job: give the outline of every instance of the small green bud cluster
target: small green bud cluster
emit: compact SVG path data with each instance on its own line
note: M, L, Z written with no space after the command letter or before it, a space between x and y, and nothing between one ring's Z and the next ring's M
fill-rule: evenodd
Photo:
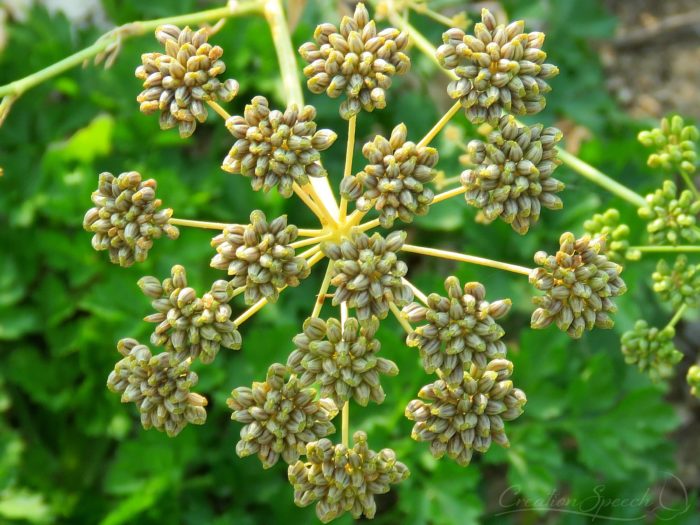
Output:
M339 412L333 400L323 398L316 400L316 390L312 388L304 388L294 374L285 381L285 377L289 374L289 369L281 364L275 363L269 367L265 382L253 382L252 388L240 387L233 390L227 404L233 412L231 419L244 424L236 448L239 457L246 457L256 453L265 468L269 468L276 464L281 457L288 464L296 462L306 449L306 444L324 437L336 431L330 420Z
M551 89L546 81L560 73L556 66L544 62L548 55L541 49L546 35L540 32L524 33L524 21L513 22L506 26L496 23L495 17L486 9L481 10L482 22L474 24L474 36L466 34L461 28L451 28L443 34L443 44L437 49L436 56L441 66L456 73L458 79L450 82L447 88L448 95L454 99L459 99L469 120L476 124L485 122L496 123L503 112L513 113L519 115L530 115L538 113L546 106L545 96Z
M638 133L638 139L644 146L655 149L654 153L650 154L648 158L648 165L653 168L660 168L671 172L676 171L689 175L695 174L698 159L697 150L698 140L700 136L700 132L695 125L685 125L682 117L677 115L670 118L662 118L660 127Z
M464 371L462 382L456 386L451 386L441 379L422 388L418 394L420 398L409 402L405 412L407 418L416 422L411 437L417 441L429 442L432 455L438 459L445 454L464 467L470 463L474 451L484 453L489 449L492 442L508 448L509 442L505 433L504 422L517 418L522 412L527 399L522 391L514 387L510 378L513 368L512 363L505 359L494 359L484 369L473 363L469 372Z
M407 131L405 124L400 124L392 132L389 140L377 134L374 140L365 144L362 151L364 156L370 163L357 175L344 178L341 183L341 195L352 201L357 200L357 208L362 211L367 211L373 206L379 213L379 220L382 227L391 228L396 218L406 223L412 222L415 215L426 215L434 196L433 191L426 185L436 177L434 167L439 159L437 149L429 147L421 147L406 141Z
M656 270L652 275L654 291L658 293L662 300L670 303L675 310L685 304L691 307L696 307L700 302L700 264L689 264L686 255L678 255L672 267L663 259L658 262Z
M111 263L126 267L130 266L135 262L143 262L147 257L149 251L153 245L153 239L159 238L164 234L171 239L176 239L179 235L179 230L168 222L173 212L171 208L159 210L162 203L155 195L157 184L152 178L144 181L138 172L125 172L116 177L110 173L104 172L99 175L98 189L92 193L91 199L95 207L89 209L84 216L83 226L86 231L94 233L91 244L96 251L108 250Z
M232 311L228 303L233 295L233 286L225 280L214 281L209 292L199 298L195 290L187 285L186 271L181 265L172 266L171 278L167 278L161 283L157 278L148 276L142 278L137 282L144 294L154 300L150 303L157 312L144 318L146 322L158 323L150 339L152 344L165 347L176 355L179 360L199 358L202 363L209 364L214 360L221 346L233 349L240 349L242 342L241 336L231 318Z
M466 283L463 289L457 277L450 276L445 281L446 298L434 292L428 296L427 307L417 303L408 304L403 311L410 323L427 322L410 333L406 340L408 346L419 348L423 366L427 373L435 373L451 387L455 387L463 381L464 370L469 370L472 363L485 370L490 360L506 357L507 348L501 339L505 333L496 320L506 315L510 309L511 303L510 299L500 300L490 303L485 300L486 291L482 284L475 282Z
M673 340L675 333L673 326L668 326L662 329L648 326L647 322L643 320L638 320L632 329L624 333L621 339L621 350L625 358L625 362L629 364L636 364L640 371L648 374L653 381L670 378L673 374L674 366L683 358L683 354L675 348Z
M586 233L593 237L599 236L605 239L605 254L612 262L623 263L629 246L628 238L630 233L629 225L620 223L620 215L617 209L611 208L600 214L596 214L590 219L585 221L583 226Z
M620 276L621 266L608 260L605 254L605 238L587 236L577 239L572 233L566 232L560 238L560 248L556 255L549 255L543 251L537 252L534 257L535 263L540 266L534 269L530 275L530 282L539 290L545 291L545 295L533 297L533 302L538 308L532 313L531 326L536 329L545 328L554 322L560 330L565 331L571 338L580 338L585 330L590 330L595 326L601 328L611 328L615 321L608 315L618 311L612 299L622 294L628 289Z
M341 242L326 242L321 245L322 252L333 262L331 284L337 287L333 297L333 304L338 305L346 301L349 308L355 308L357 317L361 322L369 320L373 316L383 319L387 316L391 302L402 308L413 299L412 289L402 281L408 270L407 265L398 259L397 254L403 245L406 235L403 231L392 232L385 239L377 232L370 237L359 230L353 230L348 238L344 238Z
M148 347L133 339L123 339L117 344L118 351L125 357L116 363L114 370L109 374L107 385L110 391L121 394L122 403L134 402L140 412L142 426L146 429L154 428L165 432L172 437L178 434L189 423L200 425L206 421L206 399L198 394L190 392L190 388L196 385L199 380L197 374L189 370L190 365L189 361L179 361L169 351L153 356Z
M641 218L647 221L647 228L650 243L656 245L673 245L685 242L693 244L700 240L700 230L696 223L696 216L700 211L700 200L696 199L690 190L684 190L678 197L676 184L670 180L665 180L662 187L653 193L646 196L646 205L638 209L638 213Z
M688 383L691 388L690 391L693 396L700 398L700 364L695 364L690 367L687 374L686 378Z
M293 184L306 185L309 181L309 177L325 177L327 173L320 163L320 152L329 148L338 137L334 132L326 129L318 130L315 121L316 109L308 105L300 109L296 104L290 104L286 111L270 110L267 99L262 96L257 96L245 107L244 116L232 116L226 122L226 127L237 140L222 163L222 169L231 173L239 173L251 178L251 185L254 191L262 190L266 192L275 187L282 196L289 197L293 194Z
M326 23L318 25L314 33L315 42L308 42L299 47L299 53L309 65L304 68L304 75L308 78L307 85L310 91L317 94L325 92L330 98L337 98L344 93L347 98L340 104L340 116L347 120L356 115L363 109L368 112L386 107L386 91L392 84L392 76L405 74L410 68L410 61L407 55L402 52L408 45L408 34L393 28L388 28L378 32L374 20L370 20L368 12L363 3L358 2L353 17L344 16L341 22L339 31L334 24Z
M206 101L220 99L228 102L237 94L239 87L238 83L232 79L221 82L216 78L226 70L225 64L221 59L223 52L222 48L208 43L209 28L202 28L195 32L188 27L182 29L170 24L159 26L155 32L157 40L165 46L165 54L155 52L142 55L142 65L137 68L135 74L138 79L143 80L144 89L137 98L142 112L148 114L160 110L160 127L165 130L178 126L180 136L184 138L190 136L195 131L197 122L204 122L207 117Z
M279 298L279 290L287 286L295 287L311 273L307 261L302 257L295 256L295 250L290 245L298 236L297 226L287 224L286 214L268 223L264 213L255 209L250 216L251 223L247 225L230 225L220 234L214 237L211 243L218 253L211 260L210 267L227 271L232 277L231 284L235 287L245 287L245 303L251 305L263 297L273 304Z
M294 500L297 505L305 507L316 501L316 515L323 523L327 523L349 511L356 520L363 516L370 519L374 517L376 510L375 495L387 493L392 485L407 479L410 474L408 468L397 460L395 452L390 449L382 449L378 453L368 448L366 433L359 431L353 435L354 446L349 448L342 444L334 445L328 438L306 444L306 461L300 461L288 467L288 478L294 489Z
M292 371L300 376L300 385L320 384L320 395L334 400L338 406L352 398L361 406L366 406L370 400L378 404L384 402L385 394L380 382L380 375L396 376L399 370L395 363L377 355L382 346L375 335L379 327L379 322L375 316L361 325L356 318L348 318L343 326L338 319L330 318L326 321L312 316L304 322L303 332L294 337L295 350L288 357L288 365Z
M460 181L466 189L465 198L467 203L480 209L485 222L489 223L499 218L512 226L515 231L523 236L539 218L541 207L556 210L563 208L562 200L556 194L564 189L564 183L550 176L561 162L557 157L556 145L562 138L561 131L553 127L544 128L541 124L530 126L520 126L512 115L504 115L497 121L497 127L488 134L487 141L473 140L468 143L469 158L477 167L463 171Z

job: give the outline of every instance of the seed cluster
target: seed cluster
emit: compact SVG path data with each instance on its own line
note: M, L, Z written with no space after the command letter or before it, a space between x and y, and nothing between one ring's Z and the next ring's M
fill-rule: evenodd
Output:
M137 68L135 74L138 79L143 80L144 89L137 98L142 113L150 114L160 110L160 127L165 130L178 126L180 136L184 138L190 136L195 131L197 122L204 122L207 117L206 101L219 99L229 101L238 93L239 85L234 79L228 79L222 83L217 77L225 72L226 66L221 59L223 52L222 48L208 43L209 30L205 27L195 32L188 27L181 29L176 26L168 24L157 27L155 34L157 39L165 48L165 54L157 52L142 54L142 65Z
M95 207L89 209L84 216L83 226L86 231L94 233L91 244L96 251L108 250L111 263L126 267L130 266L135 262L143 262L147 257L149 251L153 245L153 239L159 238L164 234L171 239L176 239L179 235L179 230L168 222L172 215L172 209L159 209L163 202L154 196L158 185L154 179L143 180L138 172L125 172L116 177L110 173L104 172L99 175L98 189L92 193L91 199Z
M672 267L663 259L658 262L656 270L652 275L654 291L658 293L661 299L670 303L675 310L686 304L690 307L696 307L700 301L700 264L689 264L686 255L678 255Z
M231 318L232 310L227 303L232 299L233 287L229 282L222 280L214 281L209 292L199 298L195 290L187 285L186 273L184 267L177 265L171 268L171 278L167 278L161 283L157 278L148 276L141 278L138 284L144 294L154 300L150 303L157 312L144 318L147 322L158 323L150 339L152 344L165 347L176 355L179 360L187 358L199 358L202 363L209 364L214 360L221 346L232 349L240 349L242 341L241 336Z
M681 361L684 355L675 348L673 340L675 333L674 328L669 326L662 329L651 327L643 320L638 320L632 329L624 333L621 339L621 350L625 358L625 362L629 364L636 364L641 372L647 373L653 381L671 378L674 373L674 365Z
M524 392L514 387L510 377L514 366L507 359L494 359L484 369L473 364L469 372L464 371L462 384L452 387L441 379L422 388L418 395L421 399L412 400L406 408L405 414L408 419L416 422L412 431L412 438L417 441L429 442L431 454L437 458L446 455L463 467L470 463L474 451L485 453L493 442L505 447L509 446L503 422L515 419L520 415L527 400Z
M321 245L322 252L333 262L331 284L337 287L333 297L334 306L347 301L349 308L355 308L357 317L361 321L369 320L373 315L383 320L388 314L389 306L392 302L401 307L409 303L413 297L412 289L401 281L408 269L404 262L398 260L397 253L403 245L406 235L403 231L392 232L385 239L377 232L370 237L359 230L353 230L348 238L344 238L340 243L326 242Z
M148 347L133 339L123 339L117 344L118 351L125 357L116 363L114 370L108 375L107 386L113 392L121 394L121 401L125 403L134 402L140 412L142 425L146 429L154 428L165 432L172 437L178 434L189 423L201 425L206 421L206 399L198 394L189 391L198 381L197 374L189 370L189 361L178 361L171 353L165 352L153 356Z
M450 276L445 281L446 298L434 292L428 296L427 307L417 303L412 303L404 308L408 321L413 323L426 322L408 335L406 341L409 346L419 348L423 366L427 373L437 373L452 388L462 383L464 370L469 370L473 362L480 369L486 368L488 362L496 358L505 358L507 350L505 345L501 339L505 333L496 320L506 315L510 309L511 303L510 299L500 300L490 303L485 300L486 291L483 285L477 282L469 282L462 287L457 277Z
M244 116L233 116L226 121L226 127L237 140L222 163L222 169L231 173L239 173L251 178L251 185L254 191L262 190L266 192L275 187L282 196L287 197L292 195L294 182L302 186L309 182L308 177L325 177L327 173L320 163L320 152L329 148L335 141L337 136L333 131L325 129L318 130L315 122L316 110L308 105L300 109L296 104L290 104L284 112L270 109L267 99L262 96L257 96L245 107Z
M466 34L460 28L451 28L443 34L443 44L437 49L436 56L441 66L454 72L459 78L449 83L447 90L449 97L459 99L469 120L476 124L487 122L496 122L504 111L520 115L531 115L540 112L546 105L545 94L552 90L546 81L560 73L556 66L544 62L548 55L541 49L546 35L540 32L524 33L524 21L516 21L506 26L496 23L495 17L486 9L482 9L481 15L482 21L474 25L474 36Z
M611 328L614 322L609 315L618 311L612 299L624 293L627 288L620 276L622 267L605 257L605 240L600 237L591 237L587 235L577 240L572 233L566 232L560 238L560 248L554 256L542 251L537 252L534 257L535 263L540 266L534 269L530 275L530 282L539 290L545 291L545 295L534 297L533 302L538 308L532 313L531 326L536 329L544 328L554 322L560 330L565 331L571 338L580 338L585 329L590 330L595 326L601 328Z
M586 233L593 237L598 236L606 239L606 249L605 254L609 260L619 263L623 262L629 247L629 243L628 238L630 233L630 229L628 225L620 223L620 214L617 209L611 208L600 214L596 214L590 219L585 221L583 225Z
M646 206L638 208L638 213L641 218L647 221L647 228L650 243L657 245L679 244L683 242L694 243L700 241L700 230L696 224L696 217L700 212L700 200L695 199L691 190L685 190L677 197L677 188L673 181L665 180L662 187L653 193L646 196Z
M530 126L520 126L512 115L504 115L498 120L497 127L488 135L487 141L473 140L468 143L469 158L476 166L463 172L460 179L466 189L465 198L468 204L480 208L485 222L489 223L499 218L512 226L515 231L522 235L539 219L541 207L556 210L563 208L562 200L555 194L564 189L564 183L550 176L561 162L557 157L556 145L562 138L561 131L553 127L544 128L541 124Z
M405 124L400 124L393 129L389 140L379 135L372 141L365 144L362 151L369 164L355 176L345 177L341 184L341 194L349 200L357 200L357 208L366 212L373 206L379 213L380 224L386 228L392 227L396 217L406 223L412 222L415 215L426 215L434 196L433 191L426 185L435 178L436 173L434 169L439 157L436 148L418 146L412 142L406 142L407 130Z
M359 431L353 435L354 446L349 448L342 444L334 445L329 439L322 439L308 444L306 448L307 461L299 461L288 468L288 478L294 489L294 500L297 505L305 507L316 501L316 515L323 523L327 523L348 511L356 520L362 516L370 519L374 517L376 510L375 495L388 492L391 485L396 484L406 479L410 474L408 468L396 459L396 453L390 449L382 449L378 453L368 448L366 433Z
M640 132L638 136L640 142L647 147L653 147L656 151L648 156L648 166L655 168L661 168L671 172L675 170L690 176L695 173L698 159L697 150L697 143L700 136L700 132L696 126L686 125L681 117L677 115L670 118L662 118L660 128Z
M269 367L265 382L254 382L252 388L240 387L233 390L227 404L233 412L231 419L244 424L236 448L239 457L246 457L256 453L265 468L269 468L276 464L281 457L288 464L296 462L301 454L305 453L307 443L320 439L334 432L335 428L330 420L339 412L333 400L323 398L316 400L316 390L312 388L303 388L295 375L284 381L289 371L287 367L281 364L275 363Z
M690 387L690 391L693 396L700 398L700 365L696 364L690 367L688 371L686 379Z
M384 402L385 394L380 382L380 375L396 376L399 369L393 361L377 356L381 348L380 341L374 337L380 325L375 317L361 326L357 319L349 318L343 326L339 320L331 318L325 321L319 318L311 317L304 322L303 331L293 339L296 348L288 357L288 365L292 371L300 375L300 383L305 386L317 383L320 385L320 395L334 400L339 407L351 398L364 407L371 400L378 404Z
M358 2L353 17L344 16L341 22L339 31L334 24L326 23L318 25L314 33L315 42L307 42L299 48L300 55L309 65L304 68L304 75L308 78L307 85L310 91L317 94L325 92L330 98L337 98L344 93L347 98L340 104L340 116L347 120L356 115L363 109L370 112L376 109L383 109L386 105L386 91L392 84L392 76L405 74L410 68L410 59L403 53L408 43L408 34L392 27L377 32L374 20L370 20L368 12L363 3Z
M279 290L287 286L297 287L301 280L309 276L310 271L307 261L302 257L295 256L295 250L290 245L298 236L297 226L287 224L286 214L268 223L264 213L257 209L250 214L251 223L247 225L228 225L222 233L214 237L211 243L218 253L212 258L210 265L214 268L226 271L233 277L230 282L235 287L245 287L245 304L253 304L263 297L273 304L279 298Z

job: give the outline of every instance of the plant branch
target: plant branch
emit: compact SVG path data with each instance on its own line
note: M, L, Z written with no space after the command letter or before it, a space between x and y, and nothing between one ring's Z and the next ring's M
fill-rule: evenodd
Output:
M214 101L212 100L206 100L207 104L225 121L227 121L231 116L224 108Z
M324 240L328 239L332 234L327 234L316 237L310 237L291 243L289 246L294 249L301 248L307 246L314 245L318 244Z
M417 145L419 147L424 147L428 145L443 128L454 116L458 112L461 107L460 101L457 101L440 119L433 127L420 141Z
M454 24L453 19L433 10L434 9L429 8L427 4L414 2L409 2L409 7L417 13L422 14L434 20L439 23L451 28Z
M142 35L154 30L159 26L164 24L185 25L193 25L224 18L260 13L262 6L260 0L245 0L229 6L177 16L128 23L113 29L104 34L93 44L47 67L25 77L0 87L0 97L11 95L18 97L34 87L72 68L80 65L104 51L118 40Z
M352 175L352 165L355 141L357 115L350 116L348 123L348 133L346 149L346 153L343 178L344 179ZM348 203L346 198L341 196L339 218L341 225L345 222L347 215L347 209Z
M680 171L680 174L689 190L693 193L696 199L700 199L700 192L694 183L692 179L689 174L684 171ZM0 126L2 122L1 120L2 118L0 114Z
M323 305L325 301L326 295L330 286L330 282L332 277L332 270L333 266L332 261L329 261L327 268L314 304L314 307L311 314L311 317L318 317L322 309Z
M686 311L688 307L687 303L680 306L680 307L675 313L673 317L671 319L666 326L667 329L669 327L674 328L677 323L679 322Z
M409 334L413 333L413 328L396 305L390 301L389 306L393 314L404 330Z
M402 278L402 282L406 285L412 290L414 294L420 301L426 305L427 305L428 299L426 295L409 281L405 278Z
M183 219L171 217L168 222L173 225L178 226L192 227L196 228L205 229L223 230L230 226L231 224L216 222L201 221L193 220Z
M529 276L532 270L526 267L502 262L455 252L407 244L403 244L402 251L451 260L475 264Z
M677 245L675 246L631 246L627 248L627 251L637 251L643 253L700 253L700 245Z
M342 440L342 444L349 447L349 400L346 400L342 408L342 426L341 430ZM340 316L341 330L343 330L348 317L348 307L347 302L342 302L340 305Z
M455 196L461 195L467 191L466 187L459 185L461 186L446 191L439 194L434 197L431 203L432 204L438 203L448 199Z

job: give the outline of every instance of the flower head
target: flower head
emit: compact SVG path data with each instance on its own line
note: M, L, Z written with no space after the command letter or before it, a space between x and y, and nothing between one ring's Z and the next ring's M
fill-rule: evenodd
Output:
M624 333L621 339L621 350L625 358L625 362L629 364L636 364L641 372L648 373L651 379L655 381L672 377L675 365L683 358L683 354L676 349L673 340L675 333L674 328L669 326L662 329L648 326L647 322L639 319L635 324L633 329Z
M455 386L462 382L464 370L469 370L473 362L480 368L485 368L490 360L506 357L507 348L501 339L505 332L496 320L506 315L511 308L511 301L507 299L490 303L485 300L485 287L477 282L466 283L463 288L456 277L448 277L445 282L446 298L434 293L428 296L427 307L417 303L412 303L403 309L411 323L426 322L408 335L406 341L408 345L419 348L423 366L428 373L438 372L441 378L451 386Z
M118 350L124 357L116 364L114 370L108 375L107 386L111 391L121 394L122 403L134 402L138 408L141 415L141 423L145 429L155 428L166 433L171 437L176 435L189 423L201 425L206 421L206 399L198 394L190 393L190 388L196 385L198 381L197 374L189 370L189 361L179 361L172 353L164 352L153 357L148 347L133 339L122 339L118 345Z
M545 291L545 295L534 297L533 302L538 307L532 314L531 326L536 329L544 328L553 322L563 331L573 338L581 337L585 329L591 330L595 326L602 328L611 328L614 323L610 315L618 310L612 299L624 293L627 288L620 276L623 267L608 260L605 255L605 240L600 237L585 236L577 240L572 233L566 232L560 238L560 248L556 255L550 255L542 251L536 253L534 259L539 266L530 273L530 282L539 290Z
M362 151L369 164L357 175L344 178L341 184L341 193L349 200L357 200L357 208L365 212L373 206L379 213L379 221L382 226L388 228L392 226L396 217L409 224L415 215L426 215L434 196L433 191L427 186L436 176L434 168L438 160L438 152L434 148L418 146L412 142L406 142L407 130L405 124L399 124L392 132L389 140L379 135L371 142L365 144Z
M340 243L326 242L322 244L322 251L332 262L333 266L331 283L337 287L333 297L333 305L347 302L349 307L356 309L357 318L361 321L369 320L373 315L382 320L387 316L390 302L400 307L404 306L412 300L413 294L410 288L402 280L408 269L405 263L398 260L397 253L403 245L407 233L400 231L391 232L386 238L375 232L371 237L355 229L348 238L343 239Z
M585 221L583 226L586 233L592 236L599 236L605 238L606 242L605 249L606 247L605 255L612 261L619 263L624 261L629 244L628 238L630 233L629 225L620 223L620 213L616 208L607 209L603 214L596 214L590 219Z
M423 387L418 394L421 399L412 400L408 405L405 414L407 418L416 422L411 433L413 439L430 443L430 451L434 457L439 458L446 454L462 466L469 465L474 451L485 453L493 442L506 447L510 445L502 422L513 420L520 415L527 400L524 392L514 387L510 378L513 368L512 362L504 359L495 359L483 369L474 364L469 371L464 372L462 382L453 388L441 379Z
M295 350L288 357L288 365L293 372L299 374L301 384L305 386L319 383L320 395L333 399L339 407L351 398L362 406L366 406L370 400L381 404L386 397L380 382L380 375L395 376L399 371L395 363L377 355L381 347L380 341L374 337L379 327L379 321L374 317L368 322L361 325L355 318L349 318L343 326L338 319L330 318L325 321L319 318L311 317L304 322L303 332L294 337Z
M158 27L155 32L157 40L165 46L165 54L157 52L142 54L142 65L137 68L135 73L137 78L144 81L143 85L144 89L137 98L142 112L146 114L160 111L160 129L170 129L178 125L180 136L184 138L190 136L196 128L197 122L204 122L207 117L206 101L220 99L228 102L238 93L239 85L234 79L228 79L222 83L217 77L225 71L226 67L221 58L223 52L222 48L208 43L209 31L206 27L193 32L189 27L181 29L173 25L167 24Z
M696 199L690 190L683 190L678 197L676 185L670 180L665 180L662 187L653 193L646 196L646 206L638 208L638 213L641 218L647 221L647 227L650 243L658 245L679 244L683 242L694 244L700 240L700 230L696 224L696 217L700 212L700 199Z
M700 364L695 364L690 367L688 371L686 379L688 383L691 388L690 391L693 396L700 398Z
M308 177L324 177L327 173L320 163L320 152L329 148L338 136L328 129L317 130L315 121L316 111L312 106L307 105L300 109L296 104L290 104L284 112L270 109L266 97L257 96L245 107L244 116L233 116L226 121L226 126L237 140L222 163L222 169L231 173L239 173L251 178L251 186L256 191L268 191L276 186L280 194L286 198L292 195L294 182L302 186L309 182Z
M648 156L648 165L653 168L661 168L667 171L672 171L676 170L687 175L695 174L698 159L697 152L697 142L700 137L700 132L696 126L685 124L682 117L676 115L671 118L662 118L660 127L638 133L638 139L644 146L654 148L655 152Z
M252 304L264 297L270 302L275 303L279 296L279 290L287 286L297 287L302 279L307 277L310 271L307 261L302 257L295 256L295 250L290 245L296 238L299 233L295 225L287 225L287 215L279 217L268 223L264 213L258 209L250 214L251 223L247 225L230 225L220 234L213 238L212 245L218 253L212 258L210 265L214 268L227 271L232 277L231 284L235 287L245 287L245 303Z
M538 114L546 105L545 96L551 89L546 80L556 76L560 70L555 66L544 62L548 55L541 49L546 35L540 32L524 33L524 21L517 21L507 25L497 24L494 16L486 9L481 9L482 22L474 24L474 36L466 34L461 29L451 28L443 34L443 44L437 49L436 56L442 67L454 72L458 78L449 83L447 90L451 98L460 100L468 118L474 123L496 122L504 111L520 115Z
M480 208L485 222L489 223L498 218L510 224L514 230L524 235L539 218L541 207L555 210L563 208L562 200L555 194L563 190L564 184L551 176L561 162L557 157L556 145L562 138L561 132L555 127L545 128L541 125L521 126L512 115L504 115L498 121L497 127L488 135L487 142L472 140L468 145L470 160L477 166L462 172L461 182L466 189L465 198L468 204Z
M361 109L369 111L386 107L386 91L392 84L392 76L405 74L410 69L410 59L403 52L408 43L408 34L393 28L388 28L378 32L374 20L370 20L368 12L363 3L358 3L353 17L344 16L341 21L339 31L333 24L325 23L318 26L314 34L315 42L307 42L298 49L302 57L309 65L304 68L304 74L308 79L307 84L310 91L319 94L325 91L329 97L336 98L344 94L348 97L340 104L340 114L342 118L349 119L359 113Z
M238 350L241 345L241 336L231 318L232 309L227 303L232 299L233 287L229 282L223 280L215 281L209 291L199 298L195 290L187 285L186 273L184 267L177 265L171 269L171 278L167 278L161 283L157 278L148 276L140 279L138 284L144 294L153 299L151 304L157 313L147 316L146 321L158 324L151 336L151 343L158 346L164 346L181 360L188 357L198 358L205 364L212 363L221 346Z
M87 211L82 225L86 231L93 232L92 245L95 250L108 250L111 262L124 267L130 266L135 262L142 262L147 258L148 252L153 245L153 240L159 238L164 234L171 239L176 239L179 235L179 230L168 222L172 215L172 209L159 209L162 203L154 196L158 185L154 179L143 180L138 172L125 172L116 177L109 172L100 173L98 189L92 193L92 201L95 206Z
M349 511L356 520L363 516L370 519L374 517L376 510L375 495L387 493L392 485L406 479L410 474L406 466L397 460L394 450L384 449L377 453L367 447L367 435L359 430L353 435L354 446L349 448L341 444L334 445L329 439L323 439L306 445L306 461L299 461L288 468L288 478L294 489L294 500L297 505L305 507L316 501L316 514L324 524Z
M256 453L265 469L275 465L281 457L287 463L293 463L305 452L307 443L315 441L336 431L330 420L339 412L333 400L323 398L316 400L316 390L312 388L303 388L295 375L285 379L289 371L286 366L276 363L269 367L265 381L253 383L252 388L240 387L233 390L227 402L229 407L233 411L232 419L244 424L235 450L240 457L246 457Z
M674 309L679 309L684 303L693 308L700 303L700 264L689 264L686 255L678 255L672 267L663 258L658 262L656 270L652 275L654 291L658 293L661 299L670 303Z

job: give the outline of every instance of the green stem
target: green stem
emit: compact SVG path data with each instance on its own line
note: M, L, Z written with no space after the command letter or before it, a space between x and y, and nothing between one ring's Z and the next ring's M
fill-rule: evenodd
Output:
M401 250L407 252L462 262L480 265L529 276L532 270L529 268L508 263L460 253L414 245L404 244Z
M700 192L693 182L689 174L683 171L680 171L680 174L689 190L693 193L696 199L700 199Z
M633 251L638 251L644 253L700 253L700 246L694 245L678 245L676 246L631 246L626 250Z
M399 323L406 332L407 334L411 334L413 332L413 328L403 314L393 302L389 302L389 307Z
M580 159L561 148L557 148L559 156L563 163L567 165L581 175L598 185L627 201L638 208L646 204L644 197L631 190ZM400 15L398 11L393 8L393 0L388 0L388 17L392 24L407 32L416 46L446 75L453 80L459 77L451 70L443 69L436 57L436 49L419 31Z
M342 444L347 447L349 446L349 413L350 409L349 400L344 403L342 408L341 435ZM343 330L348 319L348 306L346 302L340 304L340 321Z
M231 7L224 7L177 16L128 23L118 27L106 33L93 44L45 68L23 78L0 87L0 97L11 95L18 97L30 89L78 65L106 50L110 45L115 43L120 39L128 38L141 35L154 30L159 26L167 23L177 25L199 24L218 19L257 13L261 12L261 0L245 0L238 3L233 3Z
M673 328L680 320L684 314L688 307L688 305L687 304L683 304L676 312L666 326L666 328L670 327Z

